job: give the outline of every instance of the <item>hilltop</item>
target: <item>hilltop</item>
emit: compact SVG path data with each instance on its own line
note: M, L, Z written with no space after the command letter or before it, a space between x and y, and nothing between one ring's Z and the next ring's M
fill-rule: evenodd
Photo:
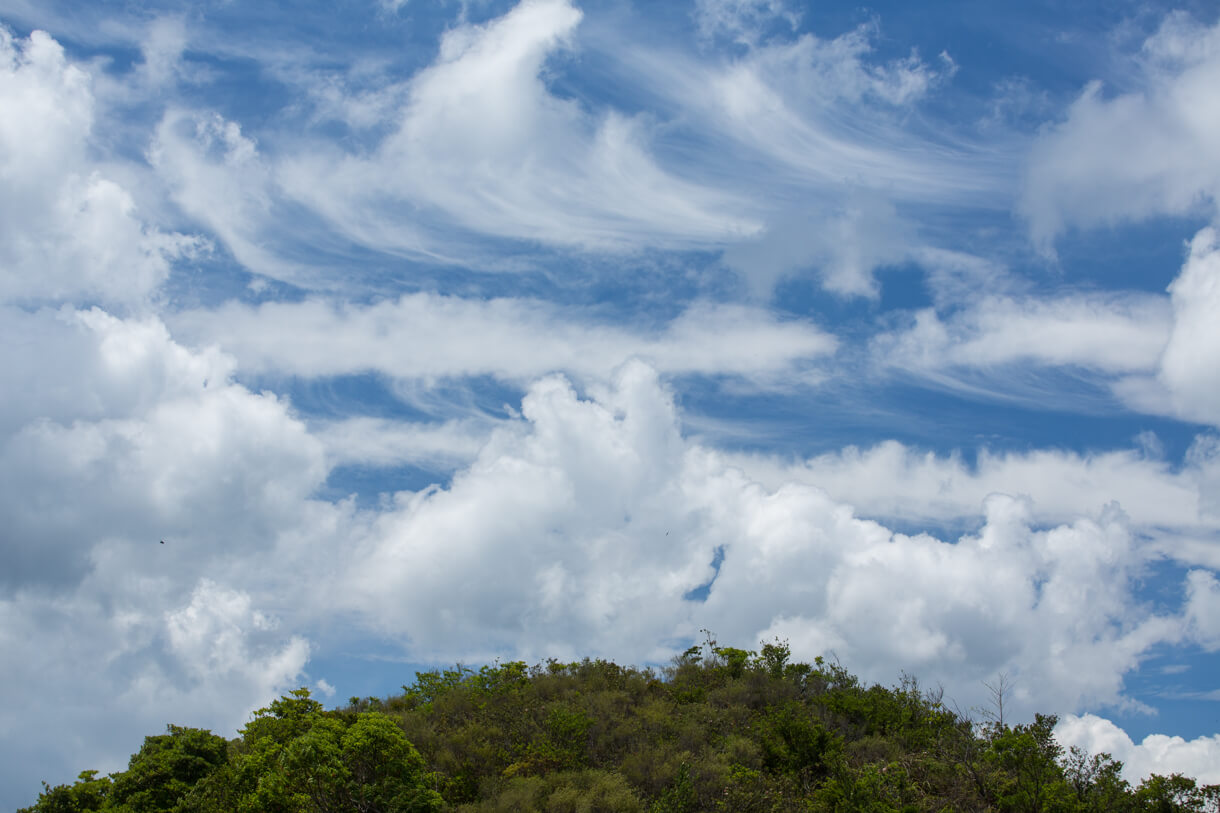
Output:
M967 715L905 675L894 686L866 685L836 662L793 663L787 645L777 640L754 651L718 646L710 637L704 647L691 647L664 670L624 667L601 659L528 665L520 661L423 672L391 698L351 698L347 706L327 711L302 688L258 711L233 741L199 729L169 726L166 733L148 737L125 771L103 777L86 770L75 784L48 788L23 813L285 811L649 811L860 811L907 813L926 811L1150 811L1220 811L1220 786L1201 786L1187 776L1152 776L1134 788L1120 776L1122 765L1108 755L1063 750L1053 738L1054 716L1038 715L1030 722L1012 724L996 709Z

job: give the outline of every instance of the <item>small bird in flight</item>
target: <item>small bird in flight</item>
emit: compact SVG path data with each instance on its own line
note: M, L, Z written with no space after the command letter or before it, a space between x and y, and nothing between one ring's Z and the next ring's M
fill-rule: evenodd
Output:
M164 539L160 540L160 544L164 545L165 543Z

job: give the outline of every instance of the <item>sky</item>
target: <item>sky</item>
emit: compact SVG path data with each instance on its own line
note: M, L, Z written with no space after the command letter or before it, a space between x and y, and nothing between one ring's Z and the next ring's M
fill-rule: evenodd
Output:
M686 3L346 0L334 3L0 0L0 558L0 807L15 808L85 769L113 771L168 722L234 735L253 709L300 685L329 705L397 692L422 667L593 657L658 667L705 635L748 650L779 637L799 660L830 656L867 681L895 685L906 672L976 717L1002 677L1009 720L1056 713L1060 742L1122 759L1129 779L1175 771L1220 783L1220 92L1220 10L1211 2L799 4L778 0L696 0Z

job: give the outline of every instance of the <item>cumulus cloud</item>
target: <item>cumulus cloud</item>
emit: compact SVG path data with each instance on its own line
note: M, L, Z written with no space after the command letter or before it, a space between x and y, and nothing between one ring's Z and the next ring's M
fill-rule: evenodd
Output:
M1124 764L1124 778L1133 783L1138 783L1153 773L1164 775L1178 773L1193 777L1201 784L1220 784L1220 735L1204 736L1192 740L1160 734L1149 734L1139 744L1133 742L1129 735L1110 720L1091 714L1078 715L1068 714L1061 719L1055 730L1056 739L1065 747L1077 746L1089 753L1107 753Z
M5 433L0 440L0 508L12 533L2 550L1 589L8 591L33 584L72 584L89 568L89 551L104 540L154 541L166 535L196 540L177 560L178 565L209 560L297 516L301 502L326 478L322 450L282 401L269 393L255 394L227 380L233 362L214 350L190 351L173 341L162 323L154 318L123 320L96 309L85 311L66 309L28 314L10 311L14 353L5 355L2 375L36 382L19 404L1 411ZM31 339L39 339L38 354L23 359Z
M9 443L6 492L46 505L51 486L82 495L70 517L83 594L115 608L93 619L100 639L133 653L100 683L132 687L122 700L153 693L159 701L150 709L236 707L301 674L308 655L307 631L323 617L342 616L355 628L397 639L414 659L603 655L633 662L664 660L703 626L742 644L780 634L803 659L832 650L869 679L889 681L903 668L945 685L965 707L977 701L980 681L1004 670L1021 679L1016 708L1054 710L1123 703L1122 679L1150 649L1199 628L1192 616L1163 617L1132 601L1132 585L1144 557L1126 516L1114 507L1039 530L1028 499L985 495L983 529L954 541L894 533L813 484L790 479L776 486L762 483L721 454L682 437L680 415L653 368L633 361L581 396L564 378L547 377L529 387L519 419L501 423L448 487L401 493L374 511L313 504L309 495L324 474L324 452L278 400L223 382L177 397L173 382L233 364L227 357L178 351L155 323L132 325L95 313L69 324L98 343L119 334L115 359L161 357L145 369L169 368L163 399L125 407L129 417L32 424ZM131 525L128 516L194 523L153 550L177 557L154 565L146 560L151 528ZM9 593L5 634L31 629L29 593ZM281 630L258 606L272 600L288 626ZM25 696L35 685L20 672L8 695ZM178 673L222 676L178 687ZM35 460L54 461L53 476L42 477ZM699 586L709 586L706 602L687 598ZM278 576L251 581L250 573L268 573L274 560ZM20 518L21 505L8 504L3 513ZM70 651L54 648L37 664ZM232 683L232 694L209 694Z
M792 480L766 487L718 453L682 438L671 398L648 367L635 362L621 370L611 387L582 400L565 380L551 377L531 387L522 406L523 422L499 428L473 465L455 475L450 487L400 495L397 505L369 522L339 594L382 632L399 637L411 651L437 660L505 654L574 656L596 651L631 661L656 660L699 627L713 628L723 639L747 643L776 635L787 638L802 658L833 651L870 679L889 681L903 669L946 685L965 707L979 701L980 682L1003 670L1022 678L1014 703L1025 712L1125 703L1122 681L1154 645L1181 640L1189 621L1180 616L1160 616L1132 601L1134 583L1149 555L1132 534L1132 521L1114 503L1056 525L1037 528L1029 499L993 494L981 501L986 523L979 532L954 540L899 534L864 518L817 486ZM692 589L710 583L706 602L686 598ZM496 573L495 580L470 579L473 572ZM724 552L718 572L710 565L717 550Z
M7 655L0 686L8 697L20 699L0 712L0 730L23 741L24 747L7 755L0 773L4 787L26 802L36 797L39 779L68 783L84 766L104 772L122 769L146 736L163 730L167 721L212 729L231 736L245 720L248 712L296 684L308 654L307 640L277 630L274 618L256 609L249 595L204 579L180 593L172 580L149 572L133 574L127 561L102 561L93 576L71 597L53 597L33 591L0 600L0 639ZM85 669L89 680L79 679Z
M21 41L0 25L0 106L7 112L0 123L0 300L30 302L54 300L87 300L130 305L144 301L168 275L171 259L198 250L202 244L196 239L162 232L142 220L132 193L89 157L96 110L88 71L68 60L60 44L40 30Z
M1180 11L1167 16L1157 33L1145 42L1140 55L1141 73L1136 87L1111 96L1100 82L1090 82L1068 112L1065 120L1042 134L1031 151L1021 208L1028 221L1034 243L1049 251L1055 237L1068 227L1104 225L1162 215L1204 214L1215 218L1220 197L1220 119L1216 114L1214 87L1220 82L1220 24L1207 28Z
M1173 329L1161 360L1159 378L1171 394L1175 411L1183 417L1220 425L1220 324L1215 316L1220 312L1220 239L1215 228L1204 228L1191 240L1188 258L1180 274L1169 287L1174 316Z
M0 785L28 801L37 794L37 780L68 781L83 767L115 771L149 734L172 722L232 733L250 710L297 683L310 652L308 642L297 628L281 629L262 605L280 590L292 558L267 577L276 550L331 532L343 509L310 500L327 473L323 449L279 397L249 391L230 380L234 361L213 348L189 349L175 341L158 317L119 317L98 308L31 311L5 307L0 322L0 387L24 394L0 407L0 515L7 530L0 551L0 642L8 656L0 677L0 691L18 700L0 714L0 729L26 741L29 747L7 757Z
M204 708L219 707L217 702L232 691L232 687L215 685L218 679L247 684L244 694L263 697L299 675L308 657L308 643L299 636L293 636L286 641L261 642L277 629L275 619L253 608L250 596L240 591L227 589L205 578L196 586L187 605L163 614L168 648L182 668L179 678L189 686L203 686L218 696ZM149 689L164 691L170 687L167 681L154 681L152 686L132 686L132 690Z
M750 544L729 548L707 604L742 627L762 626L761 637L782 636L807 655L830 649L875 681L904 670L942 683L965 708L978 702L982 681L1003 671L1021 678L1013 699L1021 712L1123 703L1122 678L1155 643L1178 639L1181 624L1177 620L1152 616L1130 607L1131 580L1138 562L1122 514L1113 510L1046 531L1033 531L1024 501L996 494L985 501L987 523L978 534L949 543L926 536L907 537L853 517L847 508L832 504L822 508L792 487L763 499L773 511L751 516ZM767 596L754 617L749 596Z
M1220 583L1214 573L1202 570L1192 570L1187 574L1186 595L1186 610L1192 636L1198 643L1209 651L1220 650Z
M765 293L783 275L812 269L837 294L875 295L875 268L914 259L929 267L935 305L873 342L877 364L950 381L966 372L1072 368L1156 412L1216 423L1216 234L1201 230L1168 297L1119 292L1032 295L995 262L922 245L913 206L991 205L1005 182L1003 161L921 129L916 107L953 75L951 58L877 58L872 24L831 39L790 35L793 18L771 0L701 2L706 36L734 41L724 60L712 41L694 58L615 41L640 105L628 112L567 91L564 72L585 47L580 11L565 0L527 0L497 19L450 27L433 62L415 74L303 87L302 107L251 122L175 97L197 25L172 18L132 27L144 58L127 75L100 62L76 65L48 34L0 38L0 161L0 391L22 395L0 400L0 619L2 729L31 742L0 781L67 780L82 767L112 768L169 720L232 732L250 708L300 681L334 692L326 676L306 674L318 629L341 618L346 633L396 639L412 659L597 656L663 662L702 626L741 646L780 634L803 659L832 651L868 679L890 682L902 668L945 686L965 708L981 700L981 681L1004 671L1018 679L1017 710L1069 711L1128 704L1122 681L1155 647L1178 643L1216 649L1220 445L1201 434L1179 466L1148 451L981 453L975 463L890 442L793 463L724 453L686 435L671 387L694 374L780 395L824 376L842 341L811 322L756 307L694 303L667 321L622 325L598 311L527 298L408 293L355 303L319 298L168 312L170 266L205 243L157 229L143 202L163 193L252 271L310 287L357 273L318 256L344 238L383 252L371 265L422 256L448 261L494 244L599 252L711 248ZM1215 35L1175 15L1145 47L1145 88L1116 98L1087 93L1034 150L1025 205L1037 240L1049 240L1066 227L1208 206L1215 194L1206 142ZM239 376L322 378L370 371L419 387L486 376L526 389L520 412L417 423L360 415L311 420L282 396L241 386ZM318 498L335 466L424 466L456 472L446 485L388 495L378 505ZM114 126L104 104L140 101L159 93L144 145L153 173L97 159ZM1143 605L1135 588L1150 560L1167 555L1189 565L1177 611ZM1137 138L1173 155L1133 154L1131 171L1095 181ZM1164 765L1191 771L1199 741L1163 749ZM359 132L352 142L316 142L335 121ZM922 523L970 532L896 533ZM1081 161L1086 137L1112 139Z
M457 474L450 488L402 496L401 506L378 517L354 559L347 594L372 623L408 640L413 651L440 659L462 653L483 657L513 650L529 657L600 650L630 659L665 658L667 641L682 613L683 593L708 578L712 547L684 530L673 477L682 464L682 445L674 424L673 406L649 369L636 363L621 372L615 387L596 401L581 400L563 379L546 379L531 388L521 407L526 423L497 433L470 468ZM471 579L471 573L496 574L492 579Z
M835 349L836 339L808 322L780 320L764 310L740 306L696 304L659 330L638 330L601 323L592 313L529 299L479 300L429 294L411 294L364 307L313 300L298 303L269 303L255 307L230 303L217 310L179 314L174 323L185 333L219 345L238 359L243 369L255 372L279 371L304 376L325 376L376 371L395 377L433 379L485 375L521 382L561 370L585 378L603 378L630 357L640 357L668 374L728 375L785 386Z

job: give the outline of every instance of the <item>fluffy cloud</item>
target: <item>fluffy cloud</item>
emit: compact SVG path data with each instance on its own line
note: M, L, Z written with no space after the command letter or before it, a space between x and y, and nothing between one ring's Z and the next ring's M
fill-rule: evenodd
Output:
M294 629L282 630L260 606L281 590L293 558L276 553L281 545L293 550L330 531L343 509L309 499L327 476L323 449L278 397L250 392L230 381L234 361L213 349L191 350L175 342L157 317L117 317L99 309L64 308L27 312L4 307L0 331L0 380L24 396L0 408L0 515L7 530L0 551L0 643L7 655L0 690L19 700L0 715L0 730L27 743L21 754L8 754L0 784L28 801L36 795L38 779L68 781L81 767L116 770L142 739L172 721L231 733L254 707L297 683L309 653L308 641ZM286 561L269 578L267 562L278 556Z
M1181 12L1168 15L1158 32L1145 43L1139 59L1142 69L1137 87L1108 97L1099 81L1090 83L1068 112L1065 121L1042 134L1031 152L1022 206L1035 243L1048 250L1055 236L1071 225L1085 227L1137 220L1160 214L1217 214L1216 204L1220 197L1220 111L1213 88L1220 83L1220 24L1207 28Z
M59 44L43 31L34 31L27 40L16 39L0 25L0 107L7 111L0 122L0 300L31 302L68 299L140 304L169 274L169 259L199 249L199 241L158 231L140 219L132 192L119 183L89 157L95 112L89 72L69 62Z
M24 748L7 754L0 772L0 782L15 799L28 803L38 794L38 780L70 781L83 766L107 772L124 768L127 754L136 752L145 736L162 731L167 721L208 728L230 735L246 720L247 712L297 684L309 650L306 640L275 630L275 619L257 610L248 595L204 579L180 593L171 580L151 573L136 576L124 561L102 556L94 573L73 596L53 598L35 591L0 600L0 640L6 653L6 667L0 674L0 690L15 700L0 713L0 729L7 739L20 738Z
M1202 570L1192 570L1187 574L1186 589L1186 612L1190 622L1191 635L1200 645L1210 651L1220 650L1220 582L1213 573Z
M751 524L744 544L730 545L707 606L743 638L752 626L762 638L785 637L806 656L831 650L875 681L904 670L944 684L949 696L967 708L979 702L981 682L1003 672L1021 681L1012 698L1020 713L1122 702L1122 678L1154 644L1179 638L1181 622L1130 608L1131 584L1139 559L1121 514L1113 511L1046 531L1032 531L1024 501L994 494L986 502L987 523L979 533L950 543L924 536L908 537L853 517L849 509L823 500L823 507L791 486L761 500L760 510L744 515Z
M219 33L201 18L140 23L144 61L127 73L105 63L74 64L48 34L0 35L0 171L0 391L21 395L0 400L0 635L3 732L31 749L7 760L1 788L43 777L62 782L81 767L112 768L168 720L231 732L249 709L297 682L332 685L304 671L323 631L396 640L411 659L603 655L629 661L664 660L704 626L739 646L780 634L806 659L832 650L868 679L891 681L906 668L969 708L999 671L1015 677L1017 713L1124 705L1123 679L1159 645L1216 646L1220 455L1215 437L1200 435L1181 465L1139 452L981 454L975 464L889 442L794 463L724 453L688 436L667 384L693 374L776 396L825 374L844 338L755 306L695 304L665 323L621 325L592 310L509 296L401 293L402 274L359 292L362 304L317 298L171 313L171 302L224 299L224 280L162 288L174 259L203 244L158 230L145 205L163 194L255 272L331 292L408 257L447 261L511 244L582 250L714 249L765 293L781 275L812 268L839 294L876 294L875 268L912 259L931 267L935 306L872 345L880 364L970 385L1036 368L1079 370L1153 411L1216 423L1216 234L1202 230L1170 294L1028 294L991 261L921 247L915 207L995 206L1005 163L920 128L912 107L950 77L951 59L876 58L871 26L832 39L790 35L779 3L702 2L708 38L734 39L731 59L708 49L686 58L581 27L581 12L563 0L527 0L500 18L448 28L435 61L411 77L374 72L355 99L312 73L294 87L304 95L255 122L215 113L204 92L176 99L192 52ZM1215 197L1208 82L1215 77L1215 35L1174 16L1145 48L1145 87L1112 99L1087 94L1033 152L1026 204L1036 238L1048 241L1063 228L1191 208ZM437 414L428 425L354 415L322 421L298 414L286 398L236 384L236 375L335 377L372 370L419 388L486 376L528 389L508 419ZM318 499L335 465L457 468L448 485L389 495L378 504ZM630 113L568 91L565 59L588 50L606 68L588 83L625 75L639 105ZM1149 562L1166 554L1190 565L1176 610L1145 606L1135 589ZM152 171L97 159L114 138L147 150ZM1164 748L1164 768L1194 771L1199 741ZM1167 152L1135 156L1098 184L1108 160L1146 142ZM146 105L118 131L106 104ZM336 121L357 132L351 141L317 143ZM353 248L334 233L385 254L331 262ZM896 533L923 524L959 531Z
M1134 743L1127 733L1110 721L1092 714L1063 716L1055 730L1056 739L1065 747L1077 746L1089 753L1108 753L1114 758L1124 763L1124 776L1129 782L1137 783L1153 773L1168 775L1175 772L1194 777L1201 784L1220 784L1220 735L1200 737L1192 740L1158 734L1147 735L1139 744Z
M174 323L183 333L220 344L240 361L243 369L255 372L279 371L304 376L340 375L373 370L395 377L432 379L487 375L520 382L561 370L585 378L603 378L630 357L640 357L668 374L728 375L785 386L835 349L836 339L805 321L782 321L760 309L737 306L695 305L660 330L637 330L592 322L588 312L528 299L477 300L417 293L369 306L337 305L316 299L297 303L270 303L256 307L230 304L215 311L179 314Z
M1181 640L1190 623L1186 617L1157 615L1132 600L1134 584L1151 553L1132 533L1130 519L1113 504L1091 516L1038 530L1029 500L992 493L981 502L987 519L981 531L953 541L897 533L859 516L815 485L789 481L775 488L764 486L717 453L682 439L672 401L649 368L637 363L622 369L611 388L582 400L563 379L549 378L533 386L522 404L524 422L499 429L474 463L445 488L400 495L396 506L370 521L340 591L358 612L419 655L441 660L507 654L568 656L597 652L632 661L655 660L703 625L729 640L747 643L776 635L790 639L801 658L833 651L871 680L892 680L903 669L944 684L964 708L980 701L981 682L1003 671L1021 679L1013 701L1021 713L1123 703L1122 679L1154 645ZM706 602L686 598L693 589L711 583ZM717 550L724 553L717 573L710 564ZM495 579L471 579L479 573L495 573Z
M532 657L604 651L635 660L665 658L667 641L683 613L683 593L708 578L713 547L688 531L675 481L684 459L671 404L650 370L637 363L622 371L615 388L596 401L581 401L565 381L552 377L534 386L521 405L527 423L497 432L471 468L457 474L450 488L402 496L400 507L377 518L355 557L347 594L372 622L409 640L413 652L439 658L461 655L483 657L511 650ZM495 577L471 579L474 572Z
M581 398L564 378L548 377L529 387L519 419L501 424L450 486L397 495L375 511L317 505L308 496L323 475L321 450L277 400L211 381L188 398L173 394L204 369L225 371L230 360L181 352L154 323L131 325L94 312L81 322L99 346L116 335L114 359L160 357L144 369L167 369L164 399L124 407L129 416L20 429L9 453L35 443L40 451L9 458L13 494L46 495L51 486L90 497L73 506L79 590L55 615L57 629L93 612L83 630L121 653L98 685L130 687L107 707L119 714L137 696L158 698L145 712L220 727L203 709L241 707L302 674L311 627L337 615L358 629L397 639L413 658L570 657L593 653L634 662L663 660L702 626L744 645L774 635L787 636L802 659L833 651L867 678L889 682L903 668L944 685L965 708L979 701L981 681L1005 671L1018 678L1017 713L1123 702L1122 679L1151 648L1203 629L1193 615L1160 617L1132 600L1132 585L1147 555L1116 508L1037 530L1029 501L1000 495L984 497L984 528L956 541L898 534L856 513L813 483L765 485L715 451L683 438L673 399L651 368L634 361ZM46 602L25 591L6 598L4 635L26 634ZM133 527L125 515L193 523L148 552L153 527ZM96 764L100 736L88 735L73 764ZM27 696L36 684L24 671L14 675L8 696ZM71 649L53 647L32 662L50 668ZM287 625L282 632L258 606L273 600ZM1195 585L1192 602L1204 614L1208 593ZM54 461L54 476L41 477L37 460ZM706 602L688 598L693 589L710 584Z
M74 584L90 567L90 552L103 542L148 543L163 537L191 540L174 559L180 569L210 561L277 528L294 525L304 499L326 479L322 450L280 400L270 394L254 394L227 380L233 362L213 350L191 351L174 342L156 318L122 320L96 309L88 311L63 310L32 313L9 311L13 354L5 353L2 376L37 383L18 404L0 412L0 510L11 533L3 550L2 589L8 591L37 584ZM30 354L31 341L37 341L37 354Z
M1220 425L1220 324L1215 317L1220 311L1220 239L1215 228L1207 228L1200 231L1191 242L1189 256L1181 273L1169 287L1174 314L1173 329L1161 360L1159 379L1170 393L1176 413L1186 418Z
M298 635L281 642L276 634L277 623L275 619L253 608L250 596L242 592L225 588L205 579L196 586L187 605L165 613L164 620L168 649L182 667L181 681L188 687L203 686L214 696L201 703L203 708L220 708L220 701L229 699L234 687L217 685L215 681L224 680L239 684L241 693L251 697L264 697L299 676L308 656L308 643ZM142 689L165 691L175 685L165 681L155 681L152 686L132 686L133 694Z

